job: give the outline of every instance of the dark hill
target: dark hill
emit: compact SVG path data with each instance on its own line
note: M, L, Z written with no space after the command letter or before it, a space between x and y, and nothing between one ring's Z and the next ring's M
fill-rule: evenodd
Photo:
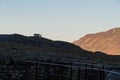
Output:
M30 60L38 61L45 60L51 60L49 59L56 60L65 60L80 61L87 62L85 61L93 62L110 61L108 62L114 61L119 62L120 60L120 56L110 56L100 52L95 52L95 53L81 49L79 46L74 45L74 44L62 41L55 41L39 36L41 37L33 36L26 36L18 34L12 34L10 35L0 35L0 63L8 63L12 58L15 61L23 60L21 61Z
M12 43L22 44L26 45L35 46L40 48L49 49L57 49L60 50L58 49L63 50L78 50L81 48L70 43L61 41L55 41L41 37L31 36L26 36L18 34L12 34L10 35L0 35L0 41Z

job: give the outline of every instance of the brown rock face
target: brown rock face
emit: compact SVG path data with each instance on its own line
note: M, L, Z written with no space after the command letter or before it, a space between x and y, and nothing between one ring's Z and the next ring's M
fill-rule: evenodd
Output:
M104 52L111 55L120 55L120 28L113 28L115 29L111 29L109 30L104 32L100 32L98 33L85 35L85 36L74 42L72 43L79 46L84 49L91 51L99 51Z

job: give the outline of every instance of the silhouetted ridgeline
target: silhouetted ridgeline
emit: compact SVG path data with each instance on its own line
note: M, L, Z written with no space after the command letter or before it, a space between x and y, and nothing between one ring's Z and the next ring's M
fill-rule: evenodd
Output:
M49 49L53 48L56 49L69 50L73 49L74 50L79 50L79 47L71 44L67 42L57 41L53 41L42 37L30 36L26 37L28 36L24 36L19 34L14 34L10 35L0 35L0 41L8 42L13 43L15 43L27 45L36 46L42 48L51 48Z
M34 36L26 36L18 34L12 34L10 35L0 35L0 63L8 63L13 60L13 61L17 61L22 60L22 61L27 60L32 60L36 61L45 60L70 60L75 61L73 60L84 61L100 62L107 61L115 61L119 62L120 60L120 56L110 56L100 52L95 52L95 53L88 51L84 50L77 46L67 42L61 41L55 41L47 39L41 36L36 35Z

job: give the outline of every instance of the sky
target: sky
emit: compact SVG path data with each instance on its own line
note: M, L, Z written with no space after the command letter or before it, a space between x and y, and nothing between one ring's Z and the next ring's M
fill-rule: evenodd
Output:
M0 34L9 34L18 33L30 36L34 34L34 33L38 33L42 35L44 37L55 40L60 40L65 41L72 42L87 34L92 33L94 33L108 30L109 29L116 27L120 27L120 0L0 0Z

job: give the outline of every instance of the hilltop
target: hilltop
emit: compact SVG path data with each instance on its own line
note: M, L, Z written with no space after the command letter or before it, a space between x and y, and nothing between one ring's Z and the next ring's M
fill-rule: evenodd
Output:
M120 55L120 28L114 28L112 29L111 29L107 31L96 33L92 34L88 34L78 40L73 42L73 44L74 44L81 47L82 48L86 50L93 51L93 52L98 51L100 51L106 53L110 55Z
M6 35L0 35L0 64L5 63L10 63L8 62L12 60L15 61L35 61L52 60L57 61L55 60L60 60L79 61L86 62L86 61L98 63L99 62L107 61L112 62L119 62L120 58L120 56L111 56L107 55L104 53L99 52L95 52L87 51L83 49L78 46L74 45L74 44L62 41L55 41L45 38L44 37L35 35L36 36L27 36L19 34L8 34Z

